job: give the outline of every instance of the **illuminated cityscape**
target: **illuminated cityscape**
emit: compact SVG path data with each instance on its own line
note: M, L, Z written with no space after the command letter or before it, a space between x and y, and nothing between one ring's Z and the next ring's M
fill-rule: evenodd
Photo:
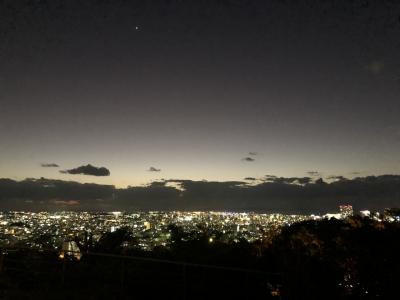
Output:
M46 236L46 246L54 248L59 248L65 240L77 239L83 241L90 236L93 242L97 242L104 233L116 231L120 227L128 228L131 232L132 236L137 238L139 246L144 250L150 250L157 246L167 246L170 236L169 229L171 225L182 227L184 231L201 233L208 232L222 232L224 240L236 242L240 239L245 239L250 242L263 239L272 233L278 231L281 226L288 225L296 222L313 218L312 216L272 214L239 213L217 212L149 212L127 213L118 212L106 213L71 212L59 212L55 213L43 212L36 213L32 212L7 212L1 214L0 224L1 244L4 247L17 245L35 248L43 248L40 237Z
M215 235L219 235L219 240L223 242L236 242L243 240L250 242L267 240L279 233L283 226L289 226L294 223L309 220L316 220L324 218L332 218L341 219L353 215L352 206L340 206L340 213L326 214L321 216L313 215L294 215L223 212L182 212L178 211L166 212L137 212L133 213L117 212L92 213L88 212L25 212L19 211L1 212L0 217L0 244L2 248L24 247L36 249L62 249L67 250L72 247L76 247L76 243L72 245L66 243L76 241L83 245L89 246L99 241L104 234L114 232L121 227L128 230L135 241L134 245L127 242L122 246L127 247L138 247L142 250L151 250L159 246L167 246L171 241L171 225L181 228L184 232L196 234L208 234L210 243L215 239Z

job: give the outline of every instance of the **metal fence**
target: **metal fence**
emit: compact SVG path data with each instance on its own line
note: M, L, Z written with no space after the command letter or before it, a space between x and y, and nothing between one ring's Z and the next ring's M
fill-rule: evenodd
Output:
M115 299L164 299L281 299L279 289L283 279L282 274L271 273L250 269L192 263L169 260L91 252L85 253L79 261L68 255L61 260L57 251L43 251L39 252L31 251L4 251L0 258L0 293L1 299L56 299Z

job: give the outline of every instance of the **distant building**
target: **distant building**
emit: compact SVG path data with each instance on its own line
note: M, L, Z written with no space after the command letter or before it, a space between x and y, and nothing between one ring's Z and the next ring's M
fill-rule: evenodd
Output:
M74 241L66 241L68 242L63 242L62 249L59 256L62 260L63 259L67 256L73 257L77 259L78 260L80 260L82 256L82 254L76 242Z
M352 216L353 216L353 209L352 205L340 205L339 207L340 213L342 216L342 218L346 218Z
M359 212L360 216L365 217L370 217L371 213L370 210L363 210Z
M146 221L144 223L145 230L150 230L151 229L151 225L150 222Z
M324 215L323 214L323 218L332 219L330 218L340 219L344 219L348 217L353 216L353 207L350 205L340 205L339 208L339 213L328 213Z
M339 213L334 214L330 213L328 213L324 215L323 214L323 218L329 219L334 218L334 219L338 219L338 220L343 218L343 215Z

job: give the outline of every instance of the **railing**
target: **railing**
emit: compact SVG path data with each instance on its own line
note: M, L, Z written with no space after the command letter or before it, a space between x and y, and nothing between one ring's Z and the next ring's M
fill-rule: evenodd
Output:
M48 295L57 294L57 292L70 295L69 299L92 299L87 295L95 294L94 299L103 299L96 296L107 296L111 299L127 299L133 295L139 295L153 299L227 299L253 299L258 296L264 299L280 299L279 287L282 283L284 277L279 273L270 273L252 269L212 265L152 258L148 257L127 256L104 253L85 252L80 261L70 260L67 255L64 259L58 258L58 252L52 251L33 252L27 250L25 258L23 253L2 251L7 253L0 256L0 278L11 293L15 290L35 293L44 289ZM43 299L54 299L41 297Z

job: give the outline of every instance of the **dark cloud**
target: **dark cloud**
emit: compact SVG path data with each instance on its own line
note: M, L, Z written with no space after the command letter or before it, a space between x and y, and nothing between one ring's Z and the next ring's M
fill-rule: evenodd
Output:
M256 152L251 152L247 153L251 156L255 156L259 154Z
M154 167L151 167L147 170L150 172L159 172L162 170Z
M244 180L251 181L253 181L258 180L254 177L245 177Z
M59 167L59 165L55 163L43 163L42 162L41 167L50 168L52 167L57 168Z
M361 174L361 172L355 171L353 172L348 173L352 175L357 175Z
M284 184L296 184L301 185L308 184L312 182L312 179L309 177L279 177L271 175L266 175L264 181L267 182L277 183Z
M255 159L250 157L246 157L241 160L248 162L252 162L256 160Z
M332 176L328 176L327 179L330 180L347 180L347 178L343 176L331 175Z
M272 212L289 213L317 213L336 212L341 204L352 204L355 210L367 209L374 210L382 210L388 207L400 207L400 175L394 175L376 176L360 177L353 179L332 181L327 183L320 179L314 182L309 177L299 178L269 177L275 181L267 181L256 184L248 184L244 181L230 181L224 182L208 181L174 180L157 181L145 186L135 186L122 189L118 189L111 185L83 184L78 182L44 179L28 179L21 181L16 181L9 179L0 179L0 209L7 210L60 210L65 209L111 211L116 210L207 210ZM177 186L171 186L166 183L175 183Z
M74 200L53 200L54 204L59 205L72 206L81 204L78 202L80 201Z
M26 209L38 211L39 210L59 210L61 205L69 205L70 209L99 210L107 209L104 207L100 207L97 200L101 199L108 203L112 200L115 190L114 186L108 185L90 184L88 183L84 184L72 181L55 180L42 178L38 179L31 178L20 181L15 181L8 179L0 179L0 207L6 209L16 209L21 210Z
M324 178L320 178L316 180L315 183L317 185L323 185L328 184L322 179Z
M97 167L93 166L90 164L67 170L60 171L61 173L68 174L74 174L72 175L80 174L84 175L101 176L108 176L110 175L110 171L107 168L103 167Z
M308 184L312 182L312 179L309 177L304 177L300 178L297 178L298 185L299 184Z
M306 173L310 176L315 177L320 176L320 172L316 171L309 171Z

